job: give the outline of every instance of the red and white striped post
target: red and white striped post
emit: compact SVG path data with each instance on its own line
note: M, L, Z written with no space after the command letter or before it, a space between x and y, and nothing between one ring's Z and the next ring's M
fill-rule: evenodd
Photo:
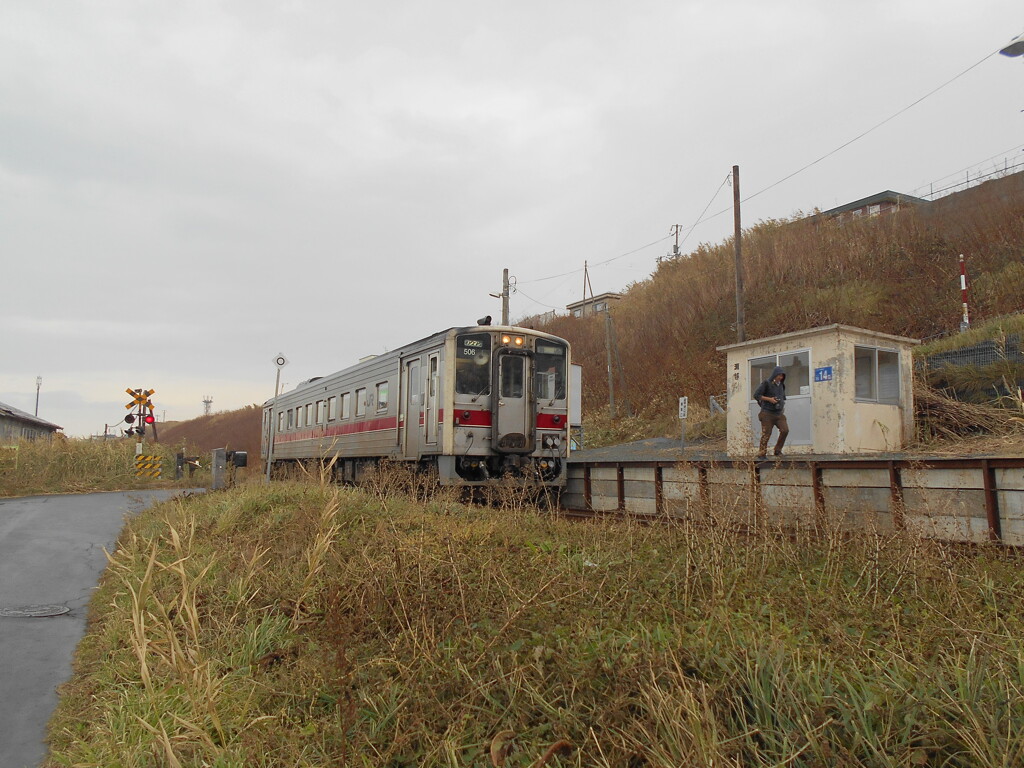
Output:
M966 270L964 255L962 253L959 257L960 273L960 279L962 306L963 312L959 331L963 332L969 329L970 323L968 310Z

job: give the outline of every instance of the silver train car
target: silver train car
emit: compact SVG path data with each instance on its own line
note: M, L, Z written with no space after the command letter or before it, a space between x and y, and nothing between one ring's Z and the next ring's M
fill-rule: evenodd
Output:
M445 330L330 375L312 379L264 404L262 454L275 468L295 462L335 460L335 470L341 480L357 482L368 468L385 459L436 469L440 482L447 485L484 485L513 478L548 486L564 486L569 437L568 390L570 347L566 340L546 333L510 326L479 325Z

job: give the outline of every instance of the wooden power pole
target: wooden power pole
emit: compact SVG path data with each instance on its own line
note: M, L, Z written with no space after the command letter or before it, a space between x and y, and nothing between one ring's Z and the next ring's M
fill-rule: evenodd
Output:
M743 302L743 274L741 254L741 223L739 166L734 165L732 169L734 216L734 246L735 268L736 318L737 341L741 342L745 341L744 313Z

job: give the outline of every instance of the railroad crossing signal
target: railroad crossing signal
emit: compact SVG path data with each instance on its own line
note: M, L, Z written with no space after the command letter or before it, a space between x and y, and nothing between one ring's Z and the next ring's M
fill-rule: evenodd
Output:
M126 409L130 410L136 407L153 409L153 405L150 398L155 392L155 390L129 389L125 391L134 399L124 406Z
M152 389L135 389L129 388L125 390L133 399L124 406L129 412L123 420L130 425L138 420L140 426L130 427L125 431L127 435L135 434L141 436L145 434L145 425L152 425L155 439L156 437L156 428L153 403L150 398L156 391Z

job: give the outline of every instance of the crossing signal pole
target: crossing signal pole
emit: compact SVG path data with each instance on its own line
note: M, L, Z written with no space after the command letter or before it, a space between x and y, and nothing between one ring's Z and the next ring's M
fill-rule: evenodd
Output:
M144 437L147 424L152 426L154 441L158 441L158 437L153 403L150 398L156 390L133 389L129 388L125 390L133 399L124 406L130 411L123 419L129 426L125 433L129 435L134 434L139 436L140 440ZM137 422L137 426L131 426Z

